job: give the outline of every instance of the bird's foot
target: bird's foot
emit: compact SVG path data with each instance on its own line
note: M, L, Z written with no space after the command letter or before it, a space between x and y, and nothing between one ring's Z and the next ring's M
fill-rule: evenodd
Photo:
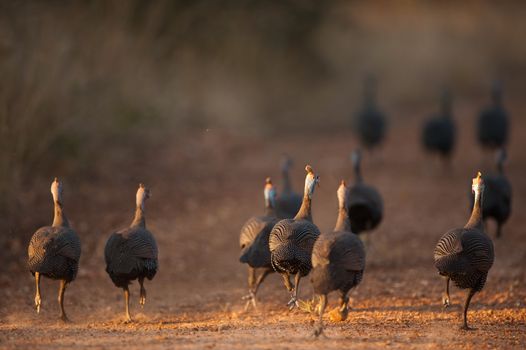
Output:
M450 301L449 296L445 295L442 297L442 301L443 307L444 309L448 308L450 305Z
M296 307L300 308L299 307L299 303L296 297L294 296L293 295L287 304L287 305L289 308L289 310L291 310Z
M477 329L475 328L469 327L467 324L463 324L460 328L461 330L468 331L473 331Z
M250 290L248 294L242 297L242 300L246 300L245 309L245 311L247 311L251 305L255 308L253 309L257 309L256 296L254 292L255 291Z
M146 297L147 296L143 295L141 296L140 297L139 304L142 306L140 307L144 307L146 301Z
M315 326L313 334L313 337L318 338L320 336L324 336L322 337L327 338L323 330L323 325L319 324L316 326Z
M36 295L35 298L35 307L38 315L39 311L40 313L41 303L41 299L40 295Z
M65 313L64 313L60 315L60 320L65 323L69 323L71 322L69 318L67 317Z
M129 316L126 316L123 322L126 324L128 324L133 323L133 319L128 315Z

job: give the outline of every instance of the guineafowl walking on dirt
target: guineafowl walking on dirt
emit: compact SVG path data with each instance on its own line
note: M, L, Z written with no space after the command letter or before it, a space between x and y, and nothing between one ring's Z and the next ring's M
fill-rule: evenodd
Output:
M290 179L289 171L293 163L291 158L287 155L284 154L281 167L282 175L282 179L283 183L282 190L276 201L276 206L277 216L282 219L285 218L293 218L296 214L300 208L302 203L302 197L297 193L293 190Z
M456 130L455 123L452 117L451 102L451 97L448 91L446 89L441 96L441 106L440 113L436 116L433 117L424 124L422 136L422 141L425 148L428 152L436 153L446 160L449 160L455 144Z
M507 112L502 103L502 86L498 83L494 83L491 90L491 95L493 104L481 112L477 124L477 134L479 143L485 148L494 150L503 147L507 144L509 131L509 117Z
M482 214L484 222L491 218L496 221L497 225L496 237L499 238L501 237L502 226L508 219L511 213L511 208L512 190L511 185L504 172L504 165L506 158L506 151L502 148L497 155L497 174L484 176L483 178L485 186L484 196L484 200L482 204Z
M51 186L51 191L54 203L54 218L52 226L42 227L35 232L30 241L28 249L28 264L30 272L35 276L36 287L35 304L38 314L41 308L40 277L43 276L60 281L58 300L60 308L60 318L64 321L68 321L64 308L64 296L67 285L75 279L78 271L79 261L81 253L81 244L79 238L73 229L71 229L63 210L62 188L62 184L56 177Z
M105 251L106 271L115 285L124 290L126 318L127 323L132 320L129 311L129 285L133 280L138 279L140 286L140 305L144 306L146 299L146 291L144 287L144 278L152 280L156 273L158 268L158 248L154 237L151 232L147 230L145 218L145 202L150 196L150 190L140 183L136 196L136 207L135 216L129 228L113 233L109 238L106 244Z
M377 227L381 221L383 216L383 201L378 191L373 187L364 183L361 172L361 153L359 150L355 150L352 154L352 162L355 175L355 183L350 189L348 193L348 209L352 233L361 234L362 232L371 230Z
M376 80L373 76L369 76L365 79L364 86L364 103L362 107L355 116L355 131L360 140L362 146L369 150L371 150L381 144L385 137L387 126L386 118L383 112L377 107L376 96L377 85Z
M362 280L366 256L363 243L356 235L351 232L351 225L347 210L348 190L343 180L337 191L338 204L338 215L336 224L333 232L321 234L313 246L311 281L314 288L314 293L320 297L319 313L319 322L315 329L314 335L319 336L323 331L323 315L327 302L327 294L333 291L339 291L340 295L339 304L337 311L339 315L338 319L342 321L346 319L348 314L348 291L358 285Z
M284 219L278 222L271 231L269 239L269 246L271 254L271 262L275 271L281 274L286 288L291 294L291 299L287 304L291 309L298 305L297 299L300 279L308 274L312 268L311 259L313 245L320 233L318 228L312 223L311 202L315 187L319 183L319 178L314 172L311 166L307 165L306 168L307 173L305 183L303 200L301 208L293 219ZM290 275L295 275L295 281L291 286Z
M277 220L275 213L276 191L270 178L267 178L264 190L265 206L265 215L252 217L242 226L239 240L241 251L240 262L248 265L248 280L249 294L243 298L247 300L245 307L246 311L251 303L256 308L256 295L260 285L269 273L273 272L270 255L269 244L269 235ZM256 277L257 270L261 270L260 274Z
M474 203L470 219L463 228L453 229L442 236L436 246L434 253L435 266L441 275L446 278L446 288L442 299L444 307L450 306L449 285L451 279L459 289L469 289L463 310L463 322L462 329L468 330L467 313L471 299L475 293L481 291L486 281L488 273L494 262L494 249L492 241L484 232L482 218L482 205L485 186L480 171L472 183L472 190L474 194Z

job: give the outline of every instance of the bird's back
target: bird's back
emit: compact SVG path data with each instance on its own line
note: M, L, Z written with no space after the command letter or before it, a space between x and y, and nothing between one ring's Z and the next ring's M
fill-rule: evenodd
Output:
M269 245L269 236L274 224L278 221L276 217L262 216L250 218L244 225L241 230L240 237L240 246L242 250L240 258L241 262L246 263L250 266L255 268L264 267L271 267Z
M488 176L484 177L486 187L484 195L483 208L483 218L491 217L495 218L497 221L502 222L506 221L511 212L511 185L504 175L496 175L494 176Z
M492 241L489 237L477 229L471 228L460 228L449 231L441 237L435 249L434 255L435 265L442 275L450 277L459 288L474 288L476 291L482 289L488 272L494 261L494 250Z
M295 273L299 271L304 275L308 274L311 268L311 257L313 246L320 233L317 227L311 222L307 220L302 220L284 219L275 224L271 232L269 239L269 246L271 254L272 263L275 269Z
M508 116L506 111L500 106L494 106L482 111L478 121L478 139L481 144L488 147L500 147L507 143L508 135Z
M383 140L385 133L386 128L386 124L385 117L382 112L371 106L368 106L358 113L357 118L357 127L360 138L363 144L368 148L373 147L378 144Z
M426 149L439 152L443 154L449 154L454 146L455 128L453 121L450 118L436 117L427 122L424 126L423 137L423 142Z
M75 279L78 269L78 265L81 253L81 245L79 237L71 228L60 226L55 227L51 226L39 228L31 238L28 249L28 265L32 273L38 272L48 277L56 279L65 279L69 282Z
M107 266L107 271L114 282L119 285L126 281L141 277L153 278L157 270L158 260L158 250L156 242L153 236L147 229L139 227L132 227L112 234L106 243L105 252L105 258Z
M349 190L348 208L349 216L351 223L351 230L354 232L359 233L365 230L371 229L377 226L381 222L383 214L383 201L380 195L376 189L363 183L357 183Z

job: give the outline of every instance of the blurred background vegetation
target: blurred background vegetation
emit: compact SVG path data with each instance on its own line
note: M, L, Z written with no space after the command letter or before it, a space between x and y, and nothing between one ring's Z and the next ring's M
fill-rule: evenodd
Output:
M299 132L329 132L350 127L350 115L361 99L362 78L370 71L379 77L381 102L387 113L405 106L436 105L437 90L444 85L451 86L455 94L470 97L486 96L491 79L501 79L509 92L522 87L526 77L526 46L524 42L526 6L520 2L450 1L336 1L296 0L150 1L146 0L24 1L13 0L0 2L0 228L5 232L16 227L23 190L31 189L35 181L58 175L89 179L97 176L97 163L109 157L133 158L172 139L205 129L224 129L233 134L273 137L293 128ZM409 117L400 113L391 124Z

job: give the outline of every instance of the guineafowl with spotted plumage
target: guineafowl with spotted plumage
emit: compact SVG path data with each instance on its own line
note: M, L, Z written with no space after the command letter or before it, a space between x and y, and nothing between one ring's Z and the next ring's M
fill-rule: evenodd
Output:
M504 164L506 160L506 151L502 148L497 155L497 174L484 176L483 178L485 186L484 199L482 206L482 211L483 221L485 222L490 218L495 220L497 224L496 235L497 239L501 237L502 229L503 224L507 221L511 213L512 187L504 172ZM473 204L473 198L471 203Z
M29 244L28 251L28 264L30 272L35 276L36 287L35 304L38 314L41 308L40 277L43 276L60 281L58 300L60 308L60 318L64 321L69 321L64 309L64 296L67 285L73 281L76 277L78 270L81 253L81 245L79 237L70 226L63 209L62 188L62 184L56 177L51 186L51 191L54 203L54 218L52 226L48 226L38 229L32 237Z
M272 229L278 220L275 213L276 191L270 178L267 178L264 190L265 206L265 215L252 217L242 226L239 240L241 251L240 262L248 265L248 280L249 294L243 298L247 300L245 307L246 311L251 303L256 309L256 295L259 287L269 273L273 272L270 255L269 244L269 236ZM259 274L256 278L256 274L260 270Z
M375 77L369 76L365 79L364 86L364 103L361 109L355 114L355 131L360 140L362 146L369 150L371 150L381 144L385 137L387 126L386 118L383 112L378 107L376 97L377 83Z
M276 201L276 210L278 218L282 219L287 218L293 218L296 214L300 208L302 203L302 197L297 193L293 190L290 178L289 171L293 164L292 159L288 155L284 155L281 166L282 178L283 183L282 185L282 189Z
M462 329L468 330L467 313L473 295L483 289L490 269L494 261L494 249L492 241L484 231L482 219L482 205L485 185L480 172L472 182L472 190L474 194L474 204L470 218L464 227L451 230L443 235L438 242L434 251L435 266L438 270L440 275L444 276L446 280L446 287L442 300L444 308L450 306L449 283L451 279L459 289L469 289L463 308L463 322Z
M479 143L485 148L495 150L503 147L507 144L509 133L509 117L502 101L502 88L499 82L495 82L492 87L491 94L493 104L481 112L477 124L477 134Z
M361 171L361 153L359 150L355 150L352 154L352 162L355 175L355 183L348 192L348 211L351 224L351 231L357 234L361 234L362 232L371 230L377 227L383 218L383 201L378 191L373 187L364 183Z
M156 273L158 268L158 250L156 240L150 231L146 229L145 208L145 202L151 195L149 189L140 183L136 196L136 208L135 215L130 227L112 234L106 243L105 250L106 271L115 285L124 290L126 321L128 322L132 321L129 310L129 284L137 278L140 286L140 305L144 306L146 299L146 291L144 287L144 278L152 280Z
M422 136L422 141L425 148L428 152L436 153L446 160L449 160L455 144L456 130L455 123L452 117L451 98L449 91L445 90L442 95L441 100L441 106L440 113L436 116L433 117L424 124Z
M292 309L298 305L298 292L300 279L308 274L312 267L311 258L313 245L320 233L316 225L313 224L311 210L311 202L315 187L319 182L319 178L314 172L311 166L307 165L306 168L307 173L305 181L305 185L303 199L301 208L293 219L285 219L278 222L273 228L270 234L269 241L269 245L271 256L271 262L274 270L282 276L285 286L291 294L291 298L287 305ZM290 276L295 274L294 285L291 285Z
M336 319L342 321L346 319L348 314L348 292L361 282L365 266L366 253L362 241L351 230L351 225L347 211L348 201L348 189L343 180L337 191L338 204L338 215L336 224L333 232L320 234L313 247L311 280L315 293L320 297L319 312L319 321L315 329L314 335L318 336L323 333L323 315L327 302L327 294L333 291L338 291L340 295L339 306L336 311L338 315Z

